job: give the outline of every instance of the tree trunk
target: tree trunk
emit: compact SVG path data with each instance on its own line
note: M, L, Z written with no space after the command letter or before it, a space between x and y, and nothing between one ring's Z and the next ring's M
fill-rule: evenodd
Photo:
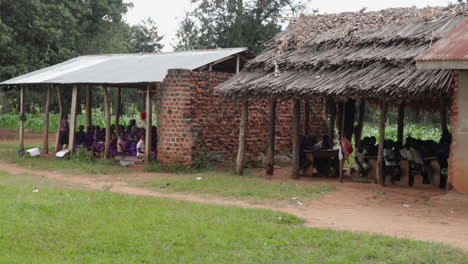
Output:
M384 103L382 107L380 120L379 131L379 145L378 149L377 168L376 174L377 176L377 180L380 185L384 186L385 182L384 178L385 176L383 170L383 164L384 160L383 153L384 149L385 131L386 122L388 109L388 104Z
M73 153L75 149L75 142L76 126L77 110L78 90L78 85L73 85L72 92L71 108L70 115L69 136L69 138L68 149Z
M398 112L397 131L397 142L399 142L403 145L404 129L405 110L405 103L401 103L399 106Z
M246 137L248 122L248 101L244 100L242 103L240 126L239 141L239 145L236 162L236 172L239 176L243 174L244 165L245 161Z
M152 141L152 103L151 96L152 98L151 91L151 84L147 84L146 93L146 106L147 120L146 124L145 147L145 156L144 154L145 159L145 163L148 164L150 163L152 155L152 147L151 149Z
M268 176L272 176L274 171L275 142L275 138L276 116L276 106L277 104L275 99L271 99L270 102L270 111L268 129L267 141L266 166L266 175Z
M88 132L89 130L89 129L92 125L92 91L90 86L88 85L86 88L86 128Z
M25 89L23 85L20 88L20 121L19 140L19 149L20 151L24 151L24 118L25 114L24 109L24 97Z
M48 86L47 90L47 94L45 107L44 112L44 129L43 134L44 132L43 149L45 154L48 154L49 152L49 121L50 103L51 99L52 87L50 86Z
M301 105L301 101L297 99L294 100L293 119L293 125L292 152L292 172L291 177L294 179L298 179L300 178L299 174L300 166L300 117Z
M308 100L305 100L304 105L304 135L306 136L310 135L310 104Z
M59 108L59 119L57 131L56 142L55 150L56 152L60 151L62 147L61 143L60 130L61 123L61 119L64 114L64 109L63 100L62 91L60 86L57 86L57 96Z
M111 131L111 125L110 104L108 88L109 87L103 87L104 102L105 114L106 123L105 134L105 141L104 158L106 159L110 159L110 151Z

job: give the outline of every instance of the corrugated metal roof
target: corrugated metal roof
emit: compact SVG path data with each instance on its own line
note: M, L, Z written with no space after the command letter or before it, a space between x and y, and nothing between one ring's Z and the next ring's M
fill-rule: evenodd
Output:
M438 41L430 48L417 57L415 61L451 61L468 60L468 19L465 19L464 23L459 26L452 31L443 38Z
M122 84L143 83L162 82L166 75L169 69L183 69L194 70L239 53L248 52L248 48L232 48L230 49L219 49L164 53L138 54L93 55L79 57L36 71L2 82L0 85L43 84L75 84L79 83L98 84Z

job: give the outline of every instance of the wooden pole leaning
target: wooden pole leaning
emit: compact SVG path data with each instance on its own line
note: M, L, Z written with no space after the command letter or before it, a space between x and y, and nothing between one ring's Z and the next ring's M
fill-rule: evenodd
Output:
M122 88L118 87L116 93L116 100L115 105L116 103L115 110L115 121L116 131L119 131L120 128L119 128L121 112L121 89Z
M21 85L20 88L20 120L19 139L19 149L20 151L24 151L24 119L25 115L24 108L24 97L25 89L23 85Z
M399 106L398 111L397 131L397 142L400 142L402 145L403 143L404 131L404 127L405 109L405 103L401 103Z
M365 113L365 109L366 105L364 100L361 100L358 111L358 123L357 128L355 134L355 138L356 146L359 146L361 142L362 137L362 133L364 124Z
M384 186L385 184L383 166L384 159L383 154L384 150L385 130L387 116L388 108L388 103L384 103L382 106L381 113L379 129L379 145L378 150L377 165L376 169L377 181L380 185Z
M48 154L49 152L49 122L50 104L51 100L52 86L49 85L47 89L47 94L45 107L44 112L44 128L43 132L44 136L43 143L43 150L45 154Z
M245 162L246 138L248 122L248 100L244 100L241 104L241 117L240 124L239 143L237 156L236 163L236 173L242 176Z
M108 87L103 87L104 95L104 102L105 114L106 122L105 135L105 139L104 158L106 159L110 159L110 152L111 132L111 122L110 105L110 101L109 96Z
M292 149L292 165L291 178L295 179L299 179L300 178L299 174L300 166L300 120L301 102L298 98L294 100L293 113L293 126Z
M274 170L275 142L275 138L276 118L276 112L277 102L274 98L270 100L270 110L268 128L267 142L266 157L266 175L270 177L274 174Z
M152 143L152 110L151 89L151 84L148 83L146 89L146 108L147 120L146 125L145 146L145 152L144 159L146 164L149 164L151 160L152 155L152 151L151 147Z
M333 141L335 137L335 124L337 111L335 103L333 101L329 101L328 109L330 117L329 118L329 123L328 125L329 129L328 133L330 142L334 142Z
M342 105L342 109L340 113L341 115L341 117L340 122L341 120L340 129L340 137L339 139L341 160L340 158L339 162L339 182L343 182L344 172L344 154L343 150L342 139L344 138L345 132L346 103L345 101Z
M86 88L86 107L85 105L86 111L86 126L87 132L92 125L92 93L91 86L88 85Z
M444 135L448 134L448 99L445 97L441 97L440 102L440 122L442 135Z
M64 109L63 100L62 91L60 86L57 86L57 97L59 108L59 120L57 130L56 141L55 148L55 152L56 152L60 151L62 147L61 143L60 130L61 123L61 119L64 114Z
M75 148L75 142L76 128L77 110L78 90L79 89L78 85L74 84L72 90L72 96L71 105L70 118L69 133L69 137L68 148L70 152L74 152Z
M304 105L304 135L306 135L306 136L310 135L310 104L309 100L305 100Z

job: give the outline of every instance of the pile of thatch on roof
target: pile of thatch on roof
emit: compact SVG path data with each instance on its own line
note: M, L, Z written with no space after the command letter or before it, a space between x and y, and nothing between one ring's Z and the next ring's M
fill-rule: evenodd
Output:
M339 100L352 99L381 99L395 102L404 101L425 101L439 98L450 93L451 71L418 71L415 66L414 58L438 40L463 22L468 15L468 5L459 4L442 8L405 8L391 9L375 12L364 12L323 15L303 16L294 24L267 44L267 50L249 63L241 73L216 89L226 96L236 98L275 96L285 98L312 96L323 96Z

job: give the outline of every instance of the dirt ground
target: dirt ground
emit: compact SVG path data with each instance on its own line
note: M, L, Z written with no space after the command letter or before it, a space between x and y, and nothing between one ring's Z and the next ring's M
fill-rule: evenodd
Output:
M108 175L69 175L58 172L26 169L4 161L0 161L0 170L13 174L20 174L27 173L82 186L94 190L108 190L119 193L160 197L204 203L251 208L262 208L291 213L306 220L306 226L369 233L378 233L397 237L428 241L443 242L461 248L468 249L468 195L464 195L421 186L411 188L407 187L383 187L373 184L354 183L350 182L339 183L334 179L302 178L299 182L305 184L329 184L337 187L337 191L324 196L320 199L307 202L302 204L287 202L264 204L253 204L242 201L207 198L195 195L161 193L144 189L129 186L129 182L138 179L165 177L169 175L158 173L145 173L138 170L128 174ZM295 181L288 178L288 168L277 169L272 179L258 179L266 181ZM0 130L0 141L10 141L15 139L17 133ZM42 136L35 134L26 134L26 143L42 143Z

